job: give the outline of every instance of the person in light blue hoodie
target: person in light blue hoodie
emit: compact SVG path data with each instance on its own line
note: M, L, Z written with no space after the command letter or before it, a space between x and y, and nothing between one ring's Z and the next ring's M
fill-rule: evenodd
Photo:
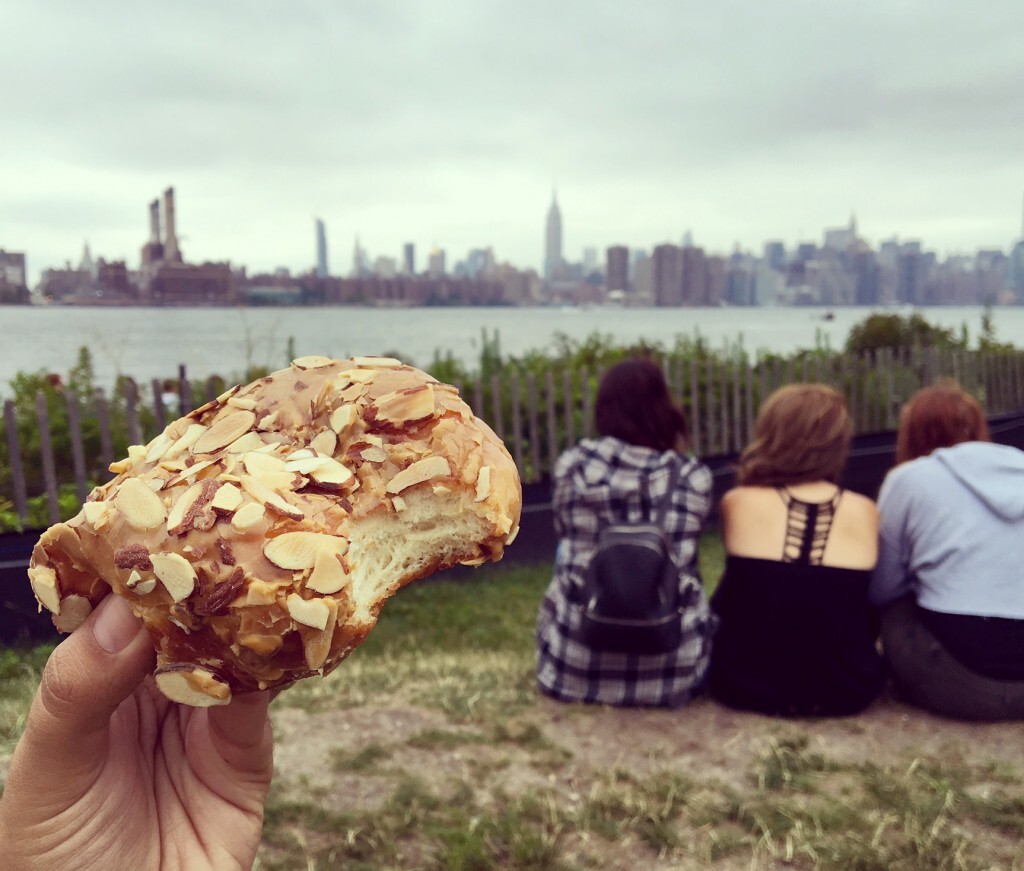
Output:
M945 382L919 391L902 409L897 446L897 466L887 475L879 496L880 528L879 558L868 593L873 603L882 607L881 632L884 651L896 687L908 702L942 715L959 719L986 721L1024 719L1024 451L991 443L983 412L976 400L954 382Z

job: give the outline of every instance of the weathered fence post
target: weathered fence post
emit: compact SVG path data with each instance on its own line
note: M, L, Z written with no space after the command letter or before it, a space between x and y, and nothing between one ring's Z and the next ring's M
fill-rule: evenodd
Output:
M4 416L11 473L15 509L22 522L27 521L28 517L27 495L23 464L18 437L14 404L13 400L4 400Z
M41 391L36 394L36 416L39 429L41 462L48 504L50 524L57 524L60 519L60 510L55 467L55 462L53 453L47 399L46 394Z
M69 434L72 450L73 466L76 484L76 492L80 501L84 502L87 496L86 480L87 476L85 461L79 409L79 397L69 389L66 394Z

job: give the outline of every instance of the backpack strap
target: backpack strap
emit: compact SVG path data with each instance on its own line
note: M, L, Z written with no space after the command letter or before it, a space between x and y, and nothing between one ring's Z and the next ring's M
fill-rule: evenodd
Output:
M660 528L664 529L667 516L672 504L674 493L679 481L680 474L680 470L682 463L681 458L678 459L674 458L671 464L668 487L665 493L659 501L652 522Z

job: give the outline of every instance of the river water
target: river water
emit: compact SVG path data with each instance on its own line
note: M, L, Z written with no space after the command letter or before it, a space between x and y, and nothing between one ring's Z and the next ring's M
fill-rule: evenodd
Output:
M620 342L647 341L671 344L677 335L702 336L715 349L740 341L747 349L787 353L824 344L841 349L851 327L870 314L867 308L836 308L830 321L822 308L623 309L619 308L433 308L399 309L333 307L329 308L93 308L55 307L0 307L0 396L8 394L7 382L18 371L68 372L83 344L91 349L99 386L110 386L118 374L128 374L141 383L176 375L178 365L184 363L194 378L218 374L233 381L250 365L285 366L290 339L296 355L317 354L340 356L394 353L413 365L428 366L436 351L449 353L473 369L479 360L482 330L499 333L502 354L517 356L529 351L552 349L559 332L580 340L597 331ZM979 333L983 311L979 306L921 309L929 322L958 329L966 323L973 341ZM993 311L997 338L1024 347L1024 308L1000 308Z

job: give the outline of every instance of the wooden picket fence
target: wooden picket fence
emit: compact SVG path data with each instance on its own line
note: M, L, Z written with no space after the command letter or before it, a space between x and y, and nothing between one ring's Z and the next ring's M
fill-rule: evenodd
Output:
M1024 409L1024 352L989 353L930 349L860 356L815 352L791 359L725 360L716 357L664 358L661 363L672 392L685 411L691 431L692 450L699 456L719 456L738 452L749 439L761 399L783 384L812 381L831 384L845 394L857 434L895 430L900 407L915 391L941 377L953 377L981 400L990 417ZM92 485L109 480L108 466L132 444L147 443L171 420L219 394L225 385L212 379L196 391L183 365L178 372L180 408L166 408L161 398L161 383L154 380L147 400L129 378L122 392L108 397L102 389L85 398L68 391L37 394L34 410L18 409L10 399L4 405L6 463L0 465L0 500L7 499L24 522L29 517L29 498L45 495L50 523L59 520L59 493L71 487L78 502L84 501ZM594 436L593 405L604 368L568 368L555 365L539 373L509 367L489 378L456 385L476 414L487 421L507 446L527 484L548 478L559 454L582 438ZM39 438L27 439L33 429Z

